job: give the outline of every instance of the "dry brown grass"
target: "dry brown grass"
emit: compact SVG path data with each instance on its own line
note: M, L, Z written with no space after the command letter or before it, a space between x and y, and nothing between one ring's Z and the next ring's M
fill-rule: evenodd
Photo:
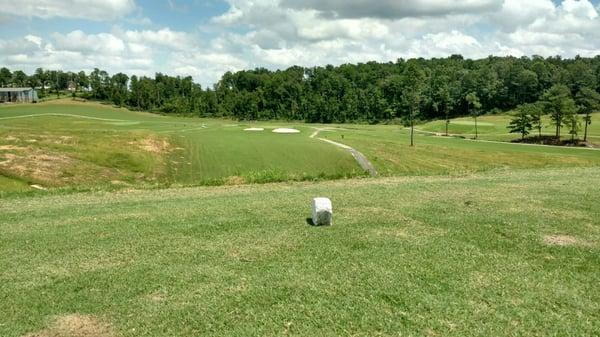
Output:
M246 183L245 178L240 176L231 176L227 178L226 178L224 182L225 185L242 185Z
M548 245L559 246L590 246L591 243L573 236L567 235L545 235L543 238L544 243Z
M1 146L0 147L0 151L17 151L24 150L27 148L11 145L3 145Z
M61 316L55 319L51 326L47 328L37 332L25 335L25 337L112 337L117 336L111 325L91 315L69 314L70 315Z
M0 153L0 170L15 176L26 177L31 177L33 180L49 184L54 184L60 180L64 168L74 165L74 159L64 155L47 153L31 148L19 148L17 154L7 153ZM18 150L14 148L12 150Z
M66 154L56 152L37 148L31 146L23 147L8 145L4 145L0 147L0 173L9 176L21 177L33 182L48 186L63 186L75 183L81 183L89 179L87 176L75 174L72 172L86 172L91 175L93 174L95 180L99 177L115 179L117 172L108 168L104 168L72 157Z
M158 154L162 154L171 151L172 149L171 145L166 139L149 136L137 141L129 142L130 145L134 145L139 148L145 151Z

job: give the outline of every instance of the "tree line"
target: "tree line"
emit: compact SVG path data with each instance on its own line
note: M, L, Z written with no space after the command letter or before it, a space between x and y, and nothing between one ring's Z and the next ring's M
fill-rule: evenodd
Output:
M128 75L121 73L111 75L99 68L89 72L65 72L38 68L31 76L19 70L12 72L6 68L0 68L0 86L27 86L41 88L41 96L54 93L58 95L71 83L82 96L136 109L163 113L256 120L278 119L325 123L365 122L372 123L398 121L413 126L418 120L443 119L449 121L452 117L471 115L476 119L481 113L494 113L516 109L523 117L520 130L531 131L528 125L534 123L538 105L542 114L548 114L556 122L558 135L561 128L573 123L579 113L587 114L586 127L589 120L589 111L594 109L594 95L600 91L600 56L592 58L576 57L568 60L560 57L492 57L476 60L466 59L458 54L445 58L399 60L386 63L372 62L319 67L304 67L294 66L284 70L271 71L263 68L225 73L214 86L203 88L189 77L173 77L158 72L154 77Z

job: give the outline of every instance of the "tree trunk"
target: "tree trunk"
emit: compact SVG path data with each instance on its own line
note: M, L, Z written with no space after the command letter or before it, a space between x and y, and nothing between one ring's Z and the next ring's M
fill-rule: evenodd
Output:
M446 117L445 132L445 136L448 136L448 131L449 121L450 123L449 118L448 111L446 111Z
M583 141L586 142L587 142L588 125L590 121L589 111L586 115L584 122L585 122L584 133L584 137Z
M560 124L561 124L559 116L557 116L556 129L556 139L559 143L560 139Z
M475 139L479 138L478 137L477 119L477 115L476 114L474 118L475 120Z
M411 108L410 115L410 122L411 126L410 139L410 146L413 147L414 145L414 138L413 140L414 134L414 128L413 115L412 110Z

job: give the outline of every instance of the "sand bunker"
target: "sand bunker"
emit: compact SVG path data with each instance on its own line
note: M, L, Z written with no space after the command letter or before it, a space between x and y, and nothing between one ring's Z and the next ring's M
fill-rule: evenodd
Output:
M254 127L252 128L247 128L243 130L245 131L264 131L264 128L258 128Z
M289 134L296 133L300 133L300 131L296 129L288 128L276 128L278 129L274 129L272 132L276 133Z

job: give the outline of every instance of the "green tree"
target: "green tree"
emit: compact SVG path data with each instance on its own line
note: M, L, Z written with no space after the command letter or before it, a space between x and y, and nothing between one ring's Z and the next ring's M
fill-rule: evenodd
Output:
M38 80L41 87L41 97L45 96L45 87L48 80L48 72L46 71L42 68L37 68L35 71L34 76L36 76Z
M531 124L532 119L528 112L524 109L517 109L516 113L513 116L508 126L507 127L510 131L510 133L517 133L521 134L521 141L529 134L532 127L532 122Z
M1 68L0 69L0 86L4 87L8 87L12 80L12 73L8 68L4 67L3 67Z
M588 127L591 123L591 113L600 109L600 94L594 90L587 87L583 87L576 95L576 100L579 112L585 115L583 119L584 123L584 142L586 142L588 133Z
M544 112L548 114L555 125L556 131L555 135L557 142L560 141L560 134L561 128L565 123L570 115L576 113L576 106L569 89L566 85L560 84L556 84L544 92L542 99Z
M571 142L573 143L575 142L575 138L580 130L580 123L578 115L575 113L570 113L566 118L566 127L567 125L569 129L569 133L571 136Z
M77 75L76 78L77 90L81 90L82 88L86 89L89 88L89 79L87 75L84 71L80 71Z
M467 101L469 114L474 118L475 128L475 139L479 138L478 137L478 128L477 119L481 105L481 104L477 95L475 92L471 92L466 95L465 100Z
M33 75L32 76L28 76L26 82L27 86L35 90L39 85L40 81L37 76Z
M544 112L541 105L538 103L525 103L517 107L518 112L526 114L530 117L530 121L533 129L534 127L538 132L538 137L541 138L541 131L543 127L543 118Z
M12 81L13 85L17 86L18 87L22 87L26 85L27 83L28 76L22 71L20 70L18 70L12 73L13 76Z
M420 69L418 65L413 62L410 62L403 73L403 80L402 101L408 111L408 115L410 126L410 147L414 146L414 123L416 116L420 111L420 104L422 99L423 83L425 76L424 72Z

